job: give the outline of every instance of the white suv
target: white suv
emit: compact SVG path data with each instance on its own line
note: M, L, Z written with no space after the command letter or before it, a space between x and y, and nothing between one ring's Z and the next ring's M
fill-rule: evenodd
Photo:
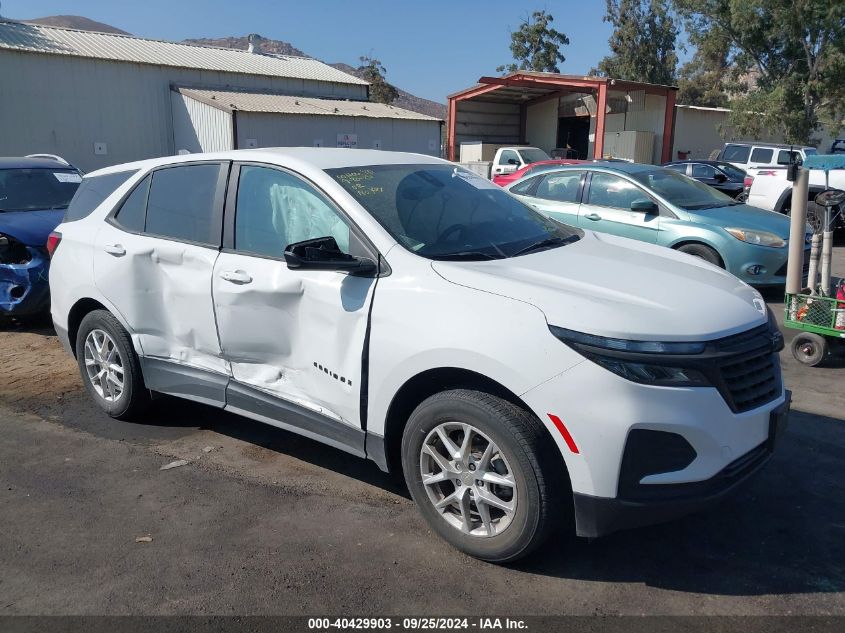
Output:
M50 275L53 317L58 334L75 355L90 396L113 417L137 415L156 392L181 396L297 432L404 474L410 492L431 526L450 544L491 562L514 560L536 547L555 525L573 521L579 535L592 537L681 515L717 499L767 461L789 410L777 356L783 340L757 292L730 274L697 258L640 242L578 230L545 218L485 179L445 161L425 156L377 151L298 148L253 150L163 158L113 167L86 175L64 223L58 226Z

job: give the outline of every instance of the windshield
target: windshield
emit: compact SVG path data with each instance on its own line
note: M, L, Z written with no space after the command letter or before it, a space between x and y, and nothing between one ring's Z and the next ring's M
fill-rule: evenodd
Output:
M672 204L686 210L696 210L740 204L728 196L705 184L689 178L669 169L656 168L652 170L636 172L629 174L632 178Z
M551 159L548 154L542 150L535 148L528 148L526 149L519 149L518 152L522 158L522 161L526 164L528 164Z
M804 148L804 151L805 155L816 155L818 151L814 148Z
M733 180L743 180L746 175L745 170L740 169L729 163L718 163L716 166Z
M430 259L457 259L478 260L511 257L531 251L559 246L579 238L582 232L549 219L520 202L495 184L468 170L445 164L423 164L419 165L380 165L330 169L326 172L347 191L405 248Z
M13 168L11 169L0 169L0 212L41 210L52 209L63 209L68 206L81 181L81 176L73 169Z

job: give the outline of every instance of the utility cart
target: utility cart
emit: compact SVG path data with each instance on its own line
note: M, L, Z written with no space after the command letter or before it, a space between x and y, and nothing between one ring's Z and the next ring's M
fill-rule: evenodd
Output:
M815 197L815 203L824 209L824 217L821 236L817 233L813 237L806 285L802 281L805 229L807 209L809 169L825 170L826 186L832 169L845 169L845 155L813 155L806 157L802 166L790 166L794 180L792 194L790 238L785 304L785 327L801 330L791 342L791 351L797 360L809 366L816 366L825 360L832 340L845 341L845 280L834 281L831 276L833 236L836 216L845 209L845 191L828 187Z

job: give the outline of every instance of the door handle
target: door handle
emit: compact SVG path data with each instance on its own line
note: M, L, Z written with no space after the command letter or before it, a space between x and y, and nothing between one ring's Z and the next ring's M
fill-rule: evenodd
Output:
M601 216L595 213L589 213L584 216L585 218L590 220L595 221L601 220Z
M219 275L221 279L238 284L247 284L252 281L252 277L247 273L241 270L232 270L228 271L222 271Z
M120 257L126 255L126 249L120 244L106 244L104 247L105 252L112 255Z

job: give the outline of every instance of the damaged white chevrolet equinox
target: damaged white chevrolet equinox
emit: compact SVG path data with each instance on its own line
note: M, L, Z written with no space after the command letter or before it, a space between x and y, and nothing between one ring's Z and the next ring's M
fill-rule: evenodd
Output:
M758 293L732 275L700 259L657 246L568 227L540 215L488 181L446 161L421 155L362 150L297 148L236 151L163 158L112 167L88 174L51 241L55 248L50 273L53 318L60 337L76 358L87 390L102 409L117 419L136 415L156 393L177 395L299 433L403 473L411 494L431 527L453 546L481 559L504 562L526 555L556 526L569 522L581 536L592 537L685 514L717 500L768 461L790 406L777 355L784 341Z

